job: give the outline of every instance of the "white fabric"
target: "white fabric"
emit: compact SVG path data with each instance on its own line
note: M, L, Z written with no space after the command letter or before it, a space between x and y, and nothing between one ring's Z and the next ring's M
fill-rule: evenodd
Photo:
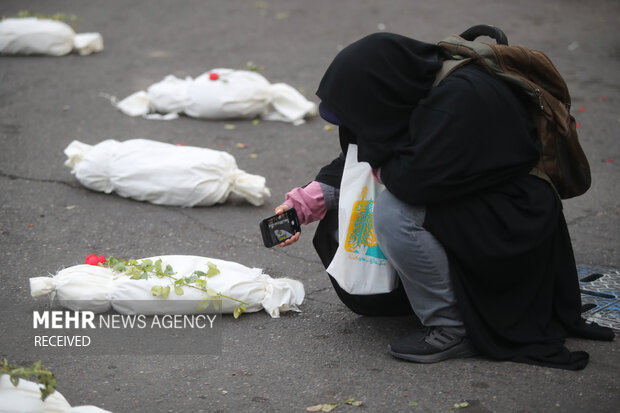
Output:
M122 314L191 314L197 312L196 301L209 297L206 293L186 286L183 295L175 295L173 280L151 276L147 279L133 280L129 276L104 267L83 264L69 267L60 271L52 277L35 277L30 279L31 296L39 298L55 293L59 303L64 307L73 310L89 310L97 313L107 311L111 308ZM171 264L176 279L191 276L195 270L208 272L207 261L215 264L221 273L206 279L207 287L221 294L246 302L246 312L256 312L264 309L271 317L278 318L281 312L292 310L297 311L305 296L303 284L298 281L286 278L274 279L257 268L250 268L234 262L196 256L171 255L147 258L154 262L161 258L163 268ZM152 296L151 291L152 286L170 286L171 290L167 298ZM240 303L226 298L222 298L222 313L232 313Z
M375 198L385 188L374 179L370 165L365 162L357 162L357 146L351 143L348 148L340 189L339 204L339 245L335 255L327 270L343 289L349 293L362 295L386 293L391 291L397 286L397 274L385 257L377 244L373 224L373 212Z
M150 112L150 99L146 91L139 91L132 94L116 104L117 108L127 115L130 116L139 116L144 115Z
M0 21L0 54L19 54L26 55L37 54L57 56L65 55L76 49L80 55L85 55L103 50L103 39L99 33L93 33L75 34L74 30L64 22L46 19L33 18L11 18Z
M96 312L103 312L111 310L110 299L110 292L113 281L123 275L117 273L112 275L109 269L97 266L88 265L87 272L80 265L67 268L59 272L53 277L38 277L30 278L31 295L35 298L39 298L50 295L55 296L66 307L74 311L89 310Z
M31 381L20 379L17 387L12 384L8 375L5 374L0 377L0 413L107 413L111 412L94 406L82 406L72 407L62 394L57 390L51 394L43 401L41 400L40 385Z
M103 51L103 39L100 33L79 33L74 36L74 48L79 54L83 56Z
M152 118L149 114L155 112L166 114L175 113L183 113L190 117L216 120L220 119L251 118L261 117L266 120L275 120L299 124L305 117L316 115L316 105L308 100L292 87L283 83L270 84L266 78L256 72L223 68L215 68L193 79L189 77L181 79L171 75L167 76L161 81L148 87L146 91L135 92L116 104L117 108L129 116L141 116ZM210 79L211 74L217 75L217 79Z
M188 92L188 88L192 81L191 78L181 79L174 77L176 76L168 75L161 81L150 86L145 94L147 100L150 104L149 110L165 114L172 113L181 113L189 103ZM141 113L142 115L149 112Z
M81 184L92 190L108 193L114 192L123 197L164 205L191 207L196 206L207 206L225 202L231 193L239 195L253 205L260 206L270 194L264 177L247 173L239 169L233 156L226 152L190 146L182 146L142 139L135 139L122 142L114 140L105 140L94 146L75 141L68 145L65 151L67 158L65 165L72 168L72 172Z

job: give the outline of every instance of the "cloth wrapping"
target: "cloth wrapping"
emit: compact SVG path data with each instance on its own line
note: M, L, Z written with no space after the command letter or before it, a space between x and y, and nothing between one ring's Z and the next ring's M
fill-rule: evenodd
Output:
M34 18L11 18L0 21L0 54L23 55L44 55L61 56L69 54L72 50L76 50L81 56L103 51L103 39L100 33L86 33L76 34L70 26L60 21Z
M190 117L214 120L242 118L256 118L302 124L305 117L316 115L316 105L308 100L292 87L284 83L271 84L265 77L255 72L222 68L216 68L193 79L189 77L181 79L171 75L166 76L163 80L148 87L146 91L137 91L116 104L117 108L127 115L161 119L171 119L182 113Z
M5 375L0 376L0 413L110 413L109 411L90 405L72 407L63 395L57 390L51 394L42 402L41 395L38 384L24 379L20 379L18 385L14 386L10 381L9 375Z
M191 314L197 312L196 301L209 297L205 292L185 286L183 295L175 295L173 280L152 276L147 279L134 280L127 275L106 267L83 264L65 268L52 277L38 277L30 278L31 295L35 298L54 296L63 307L76 311L92 311L96 313L106 312L112 309L122 314ZM154 262L161 258L164 269L169 264L173 269L177 279L191 276L194 271L208 272L207 261L215 264L221 273L206 279L207 287L221 294L245 302L246 312L256 312L264 309L272 318L278 318L281 312L298 311L298 306L302 304L305 294L303 284L298 281L286 278L274 279L257 268L252 268L233 262L197 256L170 255L147 258ZM232 313L240 302L223 297L221 309L222 313ZM151 291L152 286L168 286L172 288L167 298L152 296Z
M66 166L72 168L72 172L81 184L92 190L108 193L115 192L120 196L161 205L192 207L193 206L208 206L225 202L231 193L239 195L253 205L260 206L270 194L264 177L247 173L237 167L234 157L226 152L196 147L175 145L144 139L122 141L106 140L93 146L74 140L64 151L67 157Z

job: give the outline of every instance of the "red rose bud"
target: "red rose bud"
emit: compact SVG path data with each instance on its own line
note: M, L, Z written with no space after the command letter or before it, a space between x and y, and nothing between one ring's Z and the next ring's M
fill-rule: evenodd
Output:
M219 75L216 73L210 73L209 78L209 79L215 81L213 80L217 80L219 79Z
M106 263L106 258L102 255L90 254L86 257L85 262L85 264L92 265L97 265L100 263Z

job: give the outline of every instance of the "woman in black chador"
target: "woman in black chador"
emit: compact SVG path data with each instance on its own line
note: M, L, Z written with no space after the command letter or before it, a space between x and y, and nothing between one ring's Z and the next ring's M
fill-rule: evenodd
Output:
M582 351L571 352L563 345L567 335L612 341L612 330L584 322L580 315L581 305L575 262L560 199L548 182L528 173L538 163L540 148L535 128L518 94L511 87L473 64L464 65L432 88L435 77L447 56L436 46L391 33L369 35L341 50L327 70L318 89L321 117L339 126L341 148L345 153L350 142L358 145L358 160L368 162L386 189L375 202L374 223L378 245L399 274L400 286L391 293L372 296L349 295L332 279L338 295L354 312L371 315L401 314L413 310L425 327L389 344L389 352L396 357L415 362L433 362L478 354L493 358L568 369L584 368L589 355ZM276 213L295 206L303 223L321 220L313 243L326 266L336 250L337 200L344 162L343 153L305 187L292 190ZM282 245L297 241L298 235Z

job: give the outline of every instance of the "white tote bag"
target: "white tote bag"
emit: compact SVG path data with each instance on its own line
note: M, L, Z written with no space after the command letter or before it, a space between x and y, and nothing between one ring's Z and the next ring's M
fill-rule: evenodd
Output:
M397 285L397 274L382 252L377 243L373 225L373 214L375 198L385 188L373 178L370 165L365 162L357 162L357 145L349 144L340 188L339 209L339 246L334 257L327 270L343 289L351 294L364 295L386 293L395 289Z

